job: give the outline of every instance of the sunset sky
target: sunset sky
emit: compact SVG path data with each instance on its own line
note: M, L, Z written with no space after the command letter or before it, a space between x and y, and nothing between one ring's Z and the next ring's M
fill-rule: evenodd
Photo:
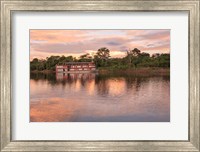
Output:
M71 55L77 57L86 53L96 53L97 50L102 47L107 47L110 51L111 57L124 57L126 54L126 50L137 48L141 50L142 52L146 52L151 54L156 53L170 53L170 30L30 30L30 61L34 58L44 59L52 55L62 55L69 56Z

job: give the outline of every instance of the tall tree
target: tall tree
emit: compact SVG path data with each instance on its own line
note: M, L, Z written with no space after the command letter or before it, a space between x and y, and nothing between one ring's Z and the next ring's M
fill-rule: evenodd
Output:
M132 51L133 56L139 56L141 51L137 48L134 48Z
M107 60L109 59L110 55L110 50L105 47L98 49L97 54L96 52L96 57L100 59L101 60L101 64L104 66L108 65L107 64Z
M128 50L127 52L127 56L126 57L128 60L129 67L133 66L131 65L134 64L135 68L137 66L138 62L138 57L141 53L140 54L141 51L139 49L135 48L132 50Z

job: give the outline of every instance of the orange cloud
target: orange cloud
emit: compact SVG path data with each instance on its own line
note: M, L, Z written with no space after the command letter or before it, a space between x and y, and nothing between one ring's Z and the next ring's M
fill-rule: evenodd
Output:
M30 59L36 58L45 58L51 55L72 55L76 57L80 56L81 54L88 53L88 50L92 50L93 53L97 51L100 47L107 47L110 51L111 57L123 57L126 50L131 49L137 48L144 52L155 52L159 53L170 52L170 30L30 30Z

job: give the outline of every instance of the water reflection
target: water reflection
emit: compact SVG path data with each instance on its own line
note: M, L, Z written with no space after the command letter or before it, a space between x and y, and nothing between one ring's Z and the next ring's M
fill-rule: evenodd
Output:
M51 74L31 73L30 88L30 98L31 102L30 107L31 114L30 119L33 123L34 121L49 122L66 122L70 121L85 122L137 122L148 122L153 121L155 122L170 121L170 99L169 95L170 83L168 76L156 77L141 77L130 75L103 75L91 73L87 74L71 74L61 75Z

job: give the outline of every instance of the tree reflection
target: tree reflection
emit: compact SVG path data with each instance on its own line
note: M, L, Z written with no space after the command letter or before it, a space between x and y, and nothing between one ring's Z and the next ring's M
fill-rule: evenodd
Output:
M150 77L144 77L132 75L122 75L118 73L118 74L107 74L87 73L76 73L72 74L66 73L68 74L59 73L61 74L51 73L30 73L30 78L36 82L39 81L48 81L48 84L53 85L51 86L58 85L62 85L64 88L66 85L71 88L72 85L76 85L78 81L83 88L86 88L88 84L89 85L95 85L95 87L92 87L97 89L97 93L102 96L105 96L109 94L109 90L114 88L110 88L110 86L112 87L118 87L114 90L118 89L120 90L122 86L121 85L122 81L125 81L126 85L126 90L132 90L139 91L141 86L145 83L149 83L147 82L151 79L147 79ZM164 76L161 78L165 81L169 81L169 77L168 76ZM114 83L109 81L112 79L116 81L114 86L113 85L109 85L109 83ZM95 84L90 84L94 80ZM116 84L117 82L118 84L117 86Z
M95 84L97 87L98 94L101 95L106 96L109 92L109 87L107 81L108 80L105 76L97 75L95 78Z

